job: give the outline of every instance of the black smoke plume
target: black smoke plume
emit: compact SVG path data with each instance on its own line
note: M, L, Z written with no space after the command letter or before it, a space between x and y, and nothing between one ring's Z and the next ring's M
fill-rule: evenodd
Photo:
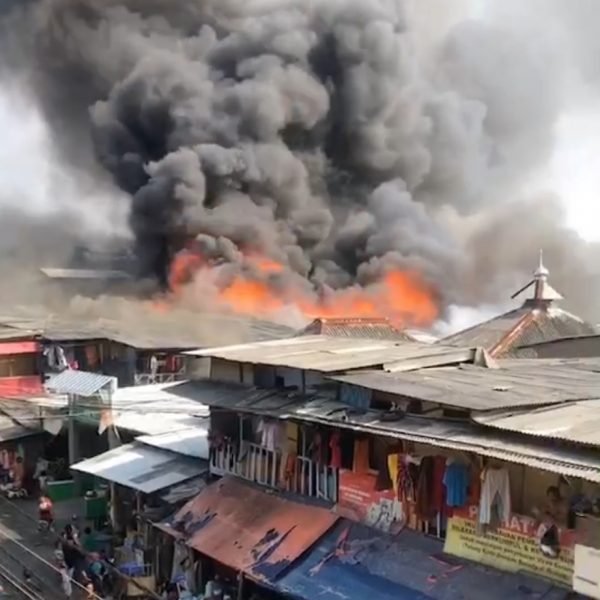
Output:
M390 265L417 270L440 291L442 304L485 301L498 292L494 276L504 268L502 256L510 239L511 249L512 269L533 266L539 245L551 245L563 268L571 244L562 243L560 222L533 224L522 240L511 238L505 204L552 151L553 128L564 103L563 67L559 53L551 44L533 43L527 31L488 22L466 21L455 26L441 39L421 41L416 23L422 22L421 4L402 0L41 0L18 5L2 16L5 66L13 72L25 73L28 86L52 129L56 151L71 168L93 172L100 165L132 199L130 219L141 275L153 274L164 286L170 259L191 238L197 238L212 257L232 261L242 252L260 252L288 265L290 276L333 289L357 283L365 286ZM493 265L487 271L481 259L487 252ZM496 213L504 229L494 229ZM492 237L497 247L485 250Z

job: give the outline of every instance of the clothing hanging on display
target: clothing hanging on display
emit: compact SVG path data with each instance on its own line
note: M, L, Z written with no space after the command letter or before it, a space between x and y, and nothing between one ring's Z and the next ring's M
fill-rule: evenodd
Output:
M409 457L405 456L403 461L400 461L398 475L398 498L403 502L415 502L415 492L416 482L418 478L418 467L413 463L408 461Z
M283 437L283 428L282 424L276 421L263 421L258 424L257 433L261 434L261 446L269 450L273 451L280 448Z
M331 456L330 463L331 468L342 468L342 459L340 443L341 433L336 429L331 435L329 442L330 452Z
M287 439L286 448L289 453L297 453L298 449L299 429L298 425L292 422L286 421L285 424L285 434Z
M443 514L446 501L446 489L444 485L444 476L446 468L446 459L442 456L434 456L431 499L432 508L438 513Z
M308 451L312 461L317 464L321 464L323 461L323 441L321 433L317 429L313 433L312 441L309 447Z
M354 447L354 458L353 471L358 473L361 472L369 472L369 441L366 439L356 439Z
M482 473L481 469L475 467L471 467L471 474L468 493L468 505L478 505L480 500L481 494L481 489Z
M448 507L463 507L467 501L467 493L469 482L469 471L467 465L456 462L447 465L443 479L446 490L446 503Z
M395 497L398 497L398 483L399 471L400 455L396 453L397 454L391 454L387 456L388 471L394 492Z
M434 464L434 458L430 456L426 456L421 460L418 478L416 488L416 503L415 507L418 518L425 520L432 518L436 512L433 506L433 486Z
M493 514L497 511L501 522L509 522L511 511L510 484L509 475L507 470L503 468L499 469L488 468L484 472L482 477L481 492L479 510L479 522L486 525L491 523Z
M373 452L374 456L371 458L370 462L374 461L374 465L377 470L376 486L375 487L376 491L390 490L393 486L389 473L387 459L390 449L388 442L380 438L375 438L373 445Z

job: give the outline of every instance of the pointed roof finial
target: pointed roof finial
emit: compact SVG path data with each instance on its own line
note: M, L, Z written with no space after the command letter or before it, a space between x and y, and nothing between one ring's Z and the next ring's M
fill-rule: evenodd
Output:
M514 299L519 297L523 297L525 291L533 287L533 296L525 297L524 305L538 305L542 304L546 306L553 301L562 299L562 296L548 284L549 270L543 265L543 251L539 250L539 263L537 268L534 273L533 279L511 297Z
M544 266L543 261L543 251L541 248L539 251L539 263L538 267L534 273L535 279L547 279L549 275L548 269Z

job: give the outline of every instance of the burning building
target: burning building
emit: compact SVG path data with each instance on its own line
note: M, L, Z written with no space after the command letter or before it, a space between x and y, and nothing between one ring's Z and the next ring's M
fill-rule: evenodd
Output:
M549 155L554 124L561 113L560 79L552 45L530 45L531 37L499 23L474 21L426 28L436 39L419 31L432 18L426 2L334 0L275 2L153 0L43 0L16 5L1 16L3 64L26 75L20 77L52 131L55 156L75 174L83 172L119 188L119 197L131 201L129 225L133 235L138 272L179 293L182 257L193 239L194 266L184 279L197 303L260 316L296 312L306 320L319 316L387 317L400 326L424 326L443 315L448 304L475 304L490 296L496 281L478 277L483 236L473 231L472 222L495 223L501 198L516 196L527 176ZM540 226L539 234L519 241L523 257L531 244L560 240L558 218Z

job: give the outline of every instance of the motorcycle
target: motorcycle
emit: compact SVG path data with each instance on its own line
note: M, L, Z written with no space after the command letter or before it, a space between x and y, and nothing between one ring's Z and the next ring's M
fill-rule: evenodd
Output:
M24 488L17 488L9 486L5 486L2 490L7 498L12 500L13 499L23 499L29 497L28 491Z

